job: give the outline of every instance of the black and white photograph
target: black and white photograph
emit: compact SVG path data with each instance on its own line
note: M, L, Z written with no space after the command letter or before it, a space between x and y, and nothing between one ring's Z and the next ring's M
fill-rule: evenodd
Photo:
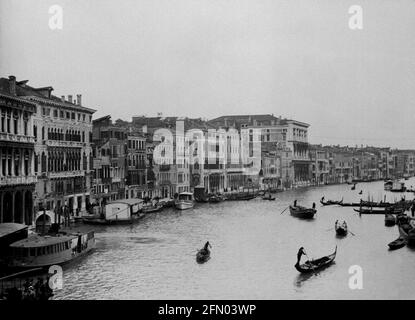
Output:
M159 300L150 318L232 315L255 316L261 300L415 300L415 1L409 0L53 0L0 0L0 301L89 300ZM231 304L202 304L196 308L185 301L235 301ZM176 305L162 302L174 300Z

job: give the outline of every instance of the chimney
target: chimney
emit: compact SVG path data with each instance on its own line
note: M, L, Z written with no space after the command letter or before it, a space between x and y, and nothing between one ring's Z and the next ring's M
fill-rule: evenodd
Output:
M9 80L10 94L15 96L16 94L16 77L11 75L10 77L9 75Z
M61 101L64 102L65 102L65 96L63 96L65 95L61 96Z
M80 107L82 104L82 95L81 94L77 94L77 103Z
M72 95L68 95L68 102L71 103L72 103Z

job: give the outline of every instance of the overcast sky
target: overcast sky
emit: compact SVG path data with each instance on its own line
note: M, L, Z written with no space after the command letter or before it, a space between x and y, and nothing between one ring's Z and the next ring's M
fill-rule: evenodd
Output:
M82 93L84 105L98 110L95 117L111 114L113 119L130 120L133 115L155 116L157 112L170 115L211 118L226 114L268 113L310 123L309 140L313 143L350 145L361 144L407 148L415 148L415 0L372 0L368 1L324 0L255 0L54 0L0 0L0 76L15 75L18 80L28 79L30 85L37 87L52 85L56 96ZM63 7L63 30L49 29L49 7L55 3ZM348 25L350 6L356 4L363 8L363 30L351 30Z

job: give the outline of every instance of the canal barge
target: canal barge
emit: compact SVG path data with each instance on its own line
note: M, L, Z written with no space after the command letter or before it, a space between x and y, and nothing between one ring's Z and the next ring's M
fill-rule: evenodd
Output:
M83 216L82 219L83 223L88 224L101 225L124 224L130 224L136 221L143 216L139 213L142 209L143 199L123 199L121 200L116 200L107 204L100 213L92 215Z

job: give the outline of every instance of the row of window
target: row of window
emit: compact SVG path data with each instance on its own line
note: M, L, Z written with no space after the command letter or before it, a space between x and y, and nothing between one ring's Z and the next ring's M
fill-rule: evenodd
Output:
M42 116L45 116L50 117L51 115L51 110L52 112L53 118L57 118L71 120L76 120L84 122L88 122L91 123L92 121L92 115L87 115L82 113L78 113L67 111L60 110L55 108L46 107L42 107Z
M22 257L27 257L31 256L33 257L57 253L70 249L71 245L71 241L66 241L66 242L54 244L52 245L42 247L28 248L23 247L19 248L14 248L14 255Z

